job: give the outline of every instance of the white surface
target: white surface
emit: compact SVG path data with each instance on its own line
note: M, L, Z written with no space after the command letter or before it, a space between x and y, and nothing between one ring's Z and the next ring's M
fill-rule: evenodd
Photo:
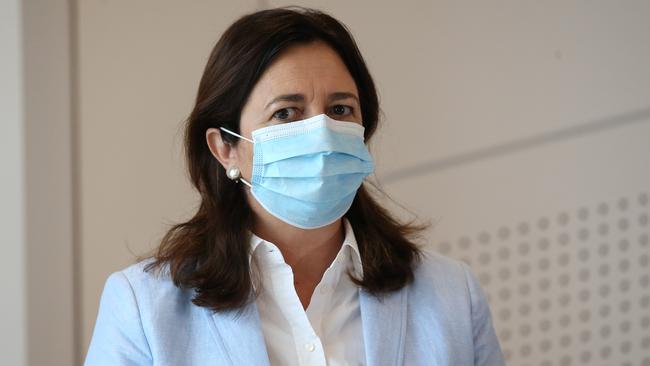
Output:
M0 187L0 230L2 234L0 245L3 254L0 269L0 289L2 296L0 303L0 352L3 364L20 366L26 364L26 315L25 209L24 173L25 173L23 92L22 65L22 39L20 0L7 0L0 2L0 47L2 54L0 62L0 110L3 116L0 125Z

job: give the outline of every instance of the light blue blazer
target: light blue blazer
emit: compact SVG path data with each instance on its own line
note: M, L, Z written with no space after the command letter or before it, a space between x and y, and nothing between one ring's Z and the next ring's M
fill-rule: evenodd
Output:
M85 365L184 365L231 365L236 366L269 364L257 309L254 300L240 312L232 311L213 313L209 310L192 304L193 290L181 290L174 285L169 277L142 272L147 261L143 261L111 275L106 282L101 299L93 336L86 356ZM493 327L489 308L485 296L466 264L426 251L423 260L415 269L415 282L380 299L360 289L360 307L367 365L376 366L415 365L458 366L472 365L491 366L505 365Z

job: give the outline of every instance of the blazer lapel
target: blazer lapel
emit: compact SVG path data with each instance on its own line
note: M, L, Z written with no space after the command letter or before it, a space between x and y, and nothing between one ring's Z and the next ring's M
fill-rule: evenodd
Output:
M378 298L362 289L359 290L360 307L367 364L375 366L385 365L389 366L402 365L404 356L404 341L406 332L407 298L408 285L400 290L386 294Z
M222 344L233 366L246 365L252 365L269 366L269 359L261 327L258 309L255 302L252 302L240 311L235 310L231 311L213 313L207 309L208 316L211 318L210 324L214 335L218 343Z

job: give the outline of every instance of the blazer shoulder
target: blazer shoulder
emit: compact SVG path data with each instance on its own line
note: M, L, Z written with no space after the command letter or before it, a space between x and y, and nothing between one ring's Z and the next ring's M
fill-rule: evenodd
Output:
M417 264L414 271L414 280L412 285L413 291L411 291L416 298L426 303L446 304L446 307L457 309L466 307L470 308L473 302L480 301L484 301L484 297L477 279L468 265L462 261L444 256L429 248L423 248L421 259Z
M149 282L156 281L161 282L171 281L168 265L165 265L154 268L148 267L153 264L156 259L149 257L128 266L118 271L128 278L130 282L135 283Z
M124 276L128 282L135 296L143 306L166 306L172 300L177 303L189 303L194 294L194 289L180 288L174 284L167 264L154 268L148 266L154 262L154 258L147 258L111 274L111 277L118 276Z
M430 248L426 247L421 250L422 255L420 260L415 269L416 280L419 279L427 281L444 282L449 282L454 283L459 281L463 282L467 281L467 271L471 272L467 264L459 260L448 257L438 253Z

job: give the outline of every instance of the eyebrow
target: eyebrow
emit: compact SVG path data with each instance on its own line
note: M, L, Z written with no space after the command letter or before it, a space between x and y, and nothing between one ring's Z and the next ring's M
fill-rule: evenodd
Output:
M265 109L267 109L272 105L278 102L284 101L293 102L304 102L306 97L302 94L284 94L278 96L274 98L266 105ZM347 99L351 98L355 100L359 103L359 99L355 94L348 92L333 92L328 97L328 102L330 102Z
M268 109L271 105L281 101L298 102L304 102L305 98L303 94L283 94L285 95L280 95L274 98L266 105L265 109Z
M336 92L329 95L328 100L330 102L347 99L351 98L357 101L357 103L359 102L358 98L355 94L348 92Z

